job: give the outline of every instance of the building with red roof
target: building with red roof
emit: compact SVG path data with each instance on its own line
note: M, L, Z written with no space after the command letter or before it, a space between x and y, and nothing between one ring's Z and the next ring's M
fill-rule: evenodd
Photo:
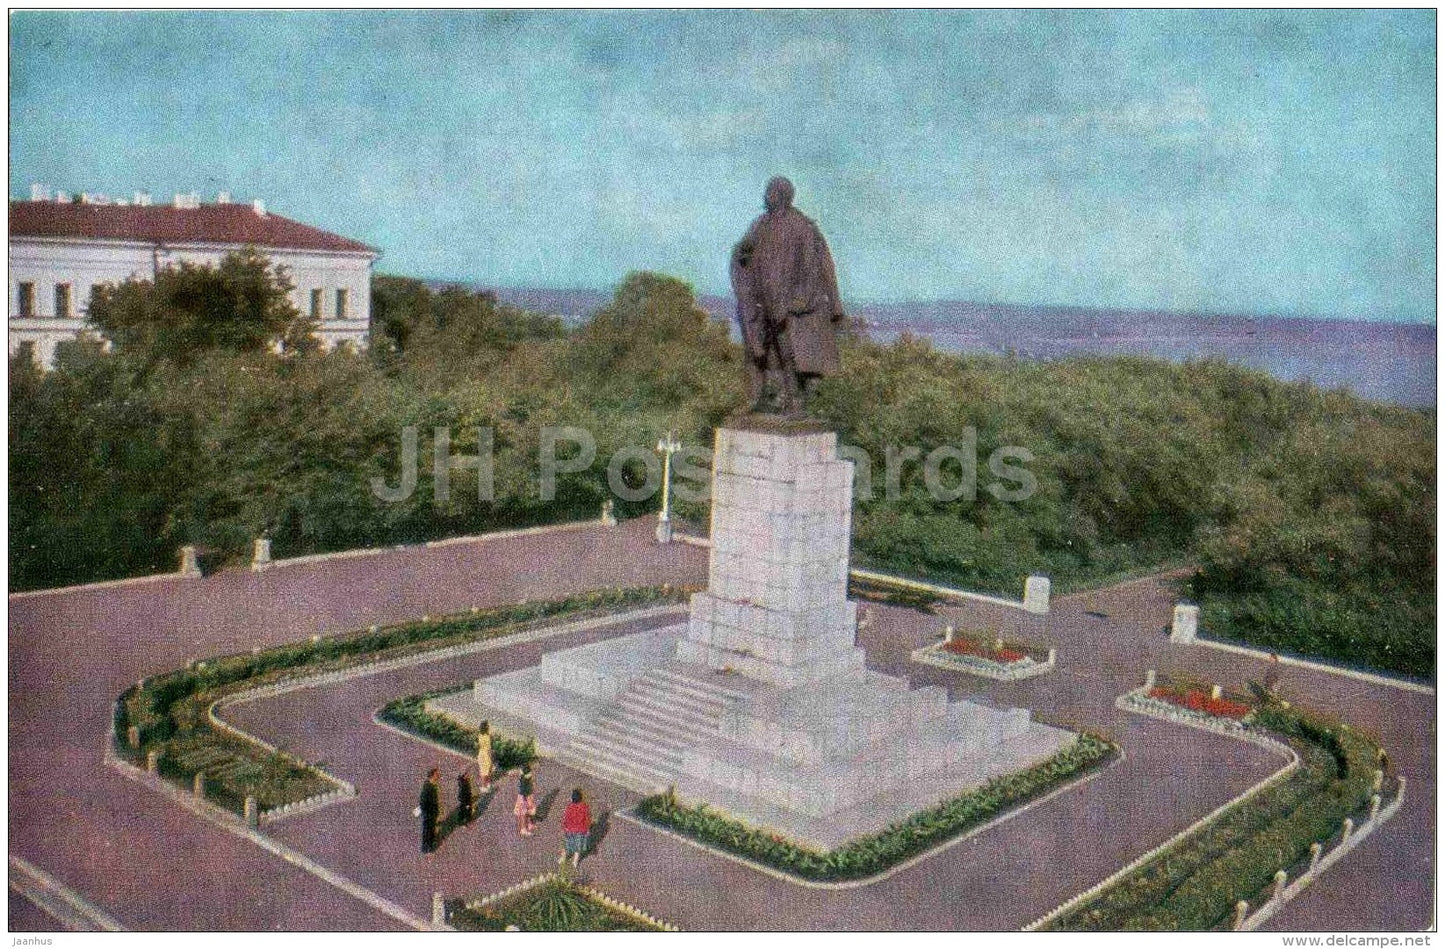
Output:
M170 204L154 204L144 192L121 200L91 194L51 196L45 186L33 186L31 200L9 202L9 353L28 349L41 366L53 366L56 345L88 329L87 308L94 286L133 278L152 279L159 270L178 263L215 264L226 254L250 245L284 268L293 284L292 303L318 321L317 335L323 346L366 346L369 340L371 272L380 251L363 243L269 212L261 201L238 203L222 192L214 203L202 204L196 195L177 195Z

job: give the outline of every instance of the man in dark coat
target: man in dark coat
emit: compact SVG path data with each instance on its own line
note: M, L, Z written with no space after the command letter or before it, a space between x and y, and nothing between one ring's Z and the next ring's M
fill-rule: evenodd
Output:
M421 820L421 850L423 854L432 853L437 848L438 822L440 814L439 769L433 767L422 787L417 814Z
M756 219L733 253L730 268L744 343L749 395L754 411L778 411L791 415L801 414L803 398L818 377L839 371L839 360L836 334L844 319L833 260L826 241L816 224L792 206L794 187L785 177L775 177L768 183L765 196L766 213ZM765 404L766 386L770 381L778 388L776 407Z

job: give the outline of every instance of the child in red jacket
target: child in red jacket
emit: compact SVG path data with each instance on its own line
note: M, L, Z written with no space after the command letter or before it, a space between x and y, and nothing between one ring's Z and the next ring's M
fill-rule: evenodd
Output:
M577 866L588 845L592 820L588 804L584 801L582 789L577 788L572 791L571 801L564 814L562 824L565 837L565 848L558 865L565 863L566 859L570 856L574 867Z

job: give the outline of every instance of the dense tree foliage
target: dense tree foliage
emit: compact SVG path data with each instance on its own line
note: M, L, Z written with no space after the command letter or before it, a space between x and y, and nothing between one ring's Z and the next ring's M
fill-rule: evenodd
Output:
M635 449L620 471L626 486L641 484L650 447L668 429L706 451L715 427L743 402L739 350L679 281L653 274L630 274L605 308L579 329L501 304L488 294L381 276L374 283L374 345L368 353L318 352L297 345L275 354L264 342L298 324L272 301L285 293L284 273L267 272L268 289L255 287L256 261L241 259L107 290L98 295L113 352L93 341L62 345L58 370L44 374L11 365L11 584L20 589L169 569L184 542L239 558L259 531L270 531L278 557L596 515L609 490L607 462L621 448ZM871 495L857 498L854 548L859 559L897 571L1017 595L1025 574L1043 570L1065 589L1171 562L1200 565L1192 584L1210 632L1414 673L1434 670L1434 414L1378 405L1219 362L1090 357L1047 362L941 353L916 338L881 346L858 337L845 343L843 374L824 382L816 411L869 458ZM543 497L537 461L547 426L586 428L596 441L596 459L586 470L559 472L554 497ZM492 500L479 500L476 470L453 470L444 500L433 476L434 431L446 430L452 456L476 455L479 429L493 441ZM382 500L371 483L402 484L402 432L413 425L418 449L415 489L402 500ZM929 493L925 459L940 446L954 446L933 464L947 495ZM656 500L617 501L622 515L654 509ZM227 298L241 315L206 323ZM198 298L177 288L220 283ZM704 505L682 503L683 514L704 519Z

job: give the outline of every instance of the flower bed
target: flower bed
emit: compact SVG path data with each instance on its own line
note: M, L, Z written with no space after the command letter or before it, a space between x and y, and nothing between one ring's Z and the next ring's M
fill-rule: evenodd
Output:
M1026 652L1006 645L989 644L981 641L956 637L951 641L944 642L940 647L942 651L955 655L980 657L993 662L1005 665L1016 663L1029 658Z
M1337 840L1342 820L1367 805L1373 790L1373 769L1378 746L1357 731L1277 706L1257 710L1252 727L1289 742L1301 756L1301 766L1289 777L1235 807L1101 893L1049 922L1045 929L1087 931L1140 930L1144 931L1207 930L1227 924L1239 899L1255 903L1272 887L1274 872L1307 857L1311 843Z
M1242 720L1254 711L1253 705L1225 698L1212 698L1210 692L1200 688L1185 688L1166 686L1157 686L1148 690L1147 696L1152 699L1160 700L1193 711L1213 716Z
M635 811L641 819L747 859L808 880L831 881L857 880L873 876L1022 804L1043 795L1108 761L1118 751L1112 743L1095 735L1081 734L1075 744L1030 769L1000 777L942 804L920 812L873 835L857 838L827 853L801 846L772 831L745 824L705 806L684 805L668 794L655 795L642 800Z
M449 914L449 922L456 930L472 932L490 932L505 931L512 927L522 931L543 932L649 932L668 931L672 928L589 887L579 885L566 874L550 874L491 898L463 905Z
M1004 681L1015 681L1044 674L1052 670L1053 664L1050 650L1027 643L1011 642L981 632L971 635L954 634L951 638L913 651L912 658L916 661L945 668L956 669Z
M604 613L682 599L687 590L666 586L653 588L607 589L554 600L482 610L438 619L380 627L211 659L145 680L125 691L115 703L113 752L118 756L142 767L154 752L159 773L189 789L196 773L205 773L204 791L208 800L239 814L246 796L254 797L262 810L281 808L346 786L317 768L232 730L217 727L210 714L217 701L250 689L502 636L560 617Z

